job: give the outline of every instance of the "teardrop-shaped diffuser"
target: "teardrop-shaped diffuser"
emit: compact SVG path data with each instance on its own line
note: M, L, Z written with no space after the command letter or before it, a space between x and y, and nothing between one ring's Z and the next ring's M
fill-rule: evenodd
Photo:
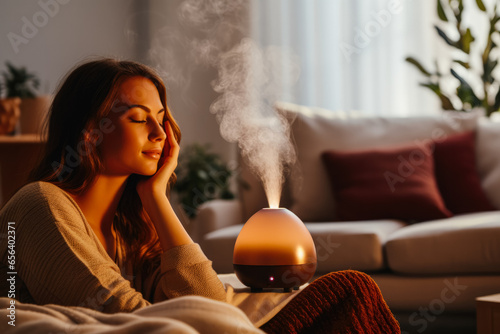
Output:
M240 281L254 290L259 290L263 288L283 288L287 290L293 287L297 287L309 281L315 273L317 262L316 251L312 237L303 223L297 216L287 209L283 208L274 209L266 208L255 213L246 223L239 234L235 244L233 256L233 264L235 272Z

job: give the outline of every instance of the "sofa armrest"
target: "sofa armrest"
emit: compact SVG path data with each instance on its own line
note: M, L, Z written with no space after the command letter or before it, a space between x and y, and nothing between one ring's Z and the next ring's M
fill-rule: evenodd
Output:
M233 225L241 224L243 220L242 215L241 203L238 199L230 200L221 200L217 199L206 202L199 207L196 218L192 222L189 231L192 237L195 242L200 242L206 234L225 227Z

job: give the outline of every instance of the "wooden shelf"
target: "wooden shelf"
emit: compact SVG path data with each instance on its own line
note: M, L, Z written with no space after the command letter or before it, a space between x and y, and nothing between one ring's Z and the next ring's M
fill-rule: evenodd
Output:
M34 166L40 153L43 148L45 140L36 134L22 134L20 135L0 135L0 207L2 207L6 202L20 187L26 183L29 173Z
M9 143L7 144L26 143L41 143L45 141L45 139L41 138L41 136L37 134L22 134L18 135L0 135L0 144Z

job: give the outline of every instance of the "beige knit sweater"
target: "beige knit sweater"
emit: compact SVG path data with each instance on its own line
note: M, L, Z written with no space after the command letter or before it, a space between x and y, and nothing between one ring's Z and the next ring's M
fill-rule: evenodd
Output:
M133 272L131 263L123 259L125 245L118 243L116 261L111 259L86 220L76 202L64 191L52 184L45 182L34 182L22 187L0 211L0 297L12 297L12 293L15 289L15 299L27 303L89 307L106 313L129 312L163 300L185 295L198 295L224 301L226 300L225 290L211 264L197 244L190 244L176 247L161 254L161 262L157 269L149 276ZM10 277L15 277L15 285L10 284ZM12 269L9 261L15 258L15 262ZM12 258L12 248L16 252Z

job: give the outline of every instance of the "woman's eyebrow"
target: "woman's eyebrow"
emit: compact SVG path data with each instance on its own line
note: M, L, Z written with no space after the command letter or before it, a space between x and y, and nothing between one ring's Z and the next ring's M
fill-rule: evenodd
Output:
M147 107L143 105L138 104L134 104L132 105L128 105L128 109L134 108L138 108L142 109L147 112L150 113L151 113L151 110ZM166 110L163 108L158 111L158 114L163 112Z

